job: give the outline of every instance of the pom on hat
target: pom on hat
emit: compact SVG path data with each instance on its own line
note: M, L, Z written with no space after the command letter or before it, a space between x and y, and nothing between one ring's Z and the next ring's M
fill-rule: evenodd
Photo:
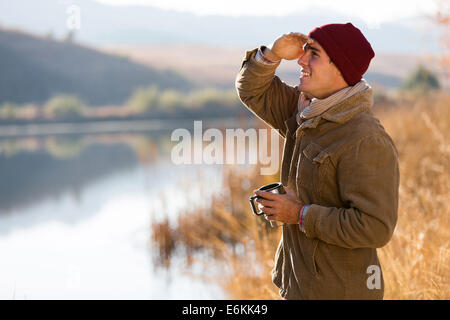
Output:
M319 42L342 74L346 82L350 85L354 85L361 80L363 75L367 70L371 60L375 54L370 44L359 29L355 27L350 23L344 24L327 24L313 29L309 34L310 37Z

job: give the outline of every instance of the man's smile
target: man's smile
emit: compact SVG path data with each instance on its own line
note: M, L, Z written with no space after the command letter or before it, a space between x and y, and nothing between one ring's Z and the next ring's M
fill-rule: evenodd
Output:
M311 72L304 70L302 70L301 73L302 77L309 77L311 76Z

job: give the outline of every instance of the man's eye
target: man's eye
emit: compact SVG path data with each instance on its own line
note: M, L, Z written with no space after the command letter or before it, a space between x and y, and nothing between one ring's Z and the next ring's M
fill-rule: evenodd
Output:
M312 54L314 56L318 56L318 53L317 55L314 51Z

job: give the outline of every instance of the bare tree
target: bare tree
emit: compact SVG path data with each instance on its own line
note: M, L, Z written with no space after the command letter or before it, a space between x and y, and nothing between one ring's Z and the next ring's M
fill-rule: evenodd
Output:
M437 5L438 9L434 19L437 24L443 27L442 45L444 49L444 55L441 60L442 65L446 71L445 76L449 78L450 68L450 0L438 0Z

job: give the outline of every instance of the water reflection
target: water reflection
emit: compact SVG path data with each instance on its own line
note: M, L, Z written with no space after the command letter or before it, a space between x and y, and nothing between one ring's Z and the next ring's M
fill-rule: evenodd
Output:
M221 188L221 166L175 166L169 161L171 145L170 130L135 133L131 132L90 134L43 135L1 138L0 143L0 252L2 259L0 269L0 299L45 299L50 298L99 299L185 299L220 299L225 296L219 287L191 279L175 268L163 276L166 271L153 268L151 259L150 222L162 212L175 216L180 209L192 203L207 199ZM197 192L203 184L209 187L201 195ZM189 181L188 193L183 186L183 181Z
M6 214L13 209L22 208L48 197L58 198L63 192L70 191L76 196L82 192L84 187L94 181L118 171L129 169L138 165L150 164L156 160L159 150L164 143L162 137L139 134L106 134L104 135L32 137L17 139L4 139L0 141L0 148L4 151L0 158L0 214Z

